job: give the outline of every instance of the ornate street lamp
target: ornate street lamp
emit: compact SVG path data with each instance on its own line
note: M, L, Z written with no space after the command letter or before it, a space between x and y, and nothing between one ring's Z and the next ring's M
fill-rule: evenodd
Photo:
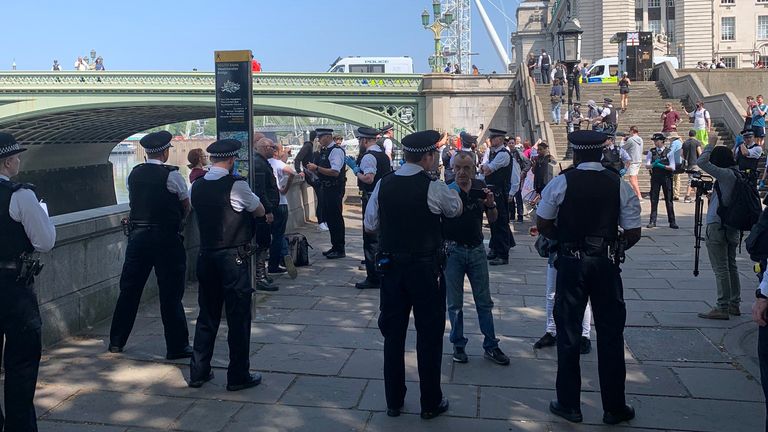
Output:
M442 31L450 26L454 20L453 14L450 12L442 14L440 0L433 0L433 8L434 20L431 25L429 22L430 15L426 8L421 15L422 24L425 29L432 30L434 37L434 53L430 60L430 65L432 68L432 72L437 73L441 72L444 65L444 59L441 44L441 35Z
M581 59L581 42L583 31L577 18L570 18L557 33L560 60L565 64L567 69L568 91L567 108L569 117L572 110L572 97L575 85L575 79L581 78L574 75L574 69ZM571 157L572 151L570 141L568 140L565 158Z
M90 57L92 61L94 61L96 57L96 53L95 49L92 49L90 52Z

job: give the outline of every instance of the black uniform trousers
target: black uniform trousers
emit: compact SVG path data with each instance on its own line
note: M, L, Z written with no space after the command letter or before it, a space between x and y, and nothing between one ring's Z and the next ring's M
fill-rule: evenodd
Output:
M4 350L0 349L3 355L0 363L5 370L4 391L5 414L0 408L0 431L15 432L37 432L35 408L33 402L41 354L41 322L37 298L34 292L33 283L17 282L17 271L0 270L0 348L5 340Z
M580 343L582 328L582 322L587 302L591 302L597 337L598 368L602 402L605 411L617 412L625 406L625 381L626 375L623 334L626 318L626 309L623 297L623 289L619 267L606 257L582 257L581 259L560 255L555 264L557 270L556 291L553 315L558 332L557 339L558 368L556 381L557 399L566 408L580 409L581 376L580 371Z
M497 208L498 217L490 226L491 236L489 242L489 248L500 258L508 259L509 255L509 249L515 246L515 241L509 225L509 213L508 192L499 192L495 194L495 201Z
M652 173L651 176L651 186L650 193L651 205L650 222L656 223L657 219L657 212L659 200L659 194L660 190L663 191L668 220L670 224L675 222L675 218L673 202L672 181L672 174L660 173L662 174Z
M510 222L515 219L515 213L517 213L517 218L522 220L524 213L524 202L522 196L522 191L518 190L516 194L513 197L513 202L508 202Z
M758 334L758 354L761 378L762 387L765 398L766 414L766 422L765 431L768 432L768 327L759 327Z
M119 347L125 346L134 325L143 290L148 279L150 272L154 268L159 290L160 309L164 330L167 352L173 354L181 352L189 345L187 323L182 301L185 288L186 270L186 253L183 243L183 239L178 233L157 228L137 228L130 235L125 255L125 260L120 281L120 291L113 317L110 333L110 344Z
M425 262L414 260L408 263L396 263L382 275L382 283L380 293L380 316L378 320L379 329L384 337L384 375L386 400L388 408L397 409L403 405L407 389L405 385L405 362L404 358L405 344L411 308L413 312L417 337L417 357L422 411L431 411L437 408L443 397L440 384L443 337L445 329L446 303L446 290L441 271L433 260Z
M371 282L380 282L380 276L375 267L375 257L378 250L378 234L375 232L368 232L363 228L363 245L367 280ZM370 198L370 193L363 192L362 198L362 202L363 216L367 208L367 205Z
M227 338L229 350L229 362L227 376L228 385L243 384L249 377L250 364L249 359L251 328L251 309L253 289L251 283L249 259L242 260L242 264L237 265L238 249L224 249L213 251L200 251L197 262L197 275L199 283L198 301L199 313L195 330L194 344L190 372L191 380L205 379L210 371L215 342L221 319L223 306L225 308L228 329Z
M331 242L333 250L344 251L345 247L345 225L342 213L342 208L345 189L344 183L339 185L330 187L323 187L322 192L322 198L321 202L323 209L323 217L329 228Z

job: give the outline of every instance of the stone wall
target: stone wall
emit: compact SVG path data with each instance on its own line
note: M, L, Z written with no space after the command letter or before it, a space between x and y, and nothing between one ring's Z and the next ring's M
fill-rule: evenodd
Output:
M768 99L768 88L765 87L768 82L768 70L764 69L707 69L703 70L693 69L676 70L679 76L691 75L697 77L703 86L707 89L710 94L718 94L730 92L737 98L743 109L746 105L746 97L762 94Z
M41 259L45 266L36 283L43 325L43 343L47 346L111 317L117 297L127 239L123 234L120 221L128 215L129 208L127 204L122 204L51 217L57 232L56 245L50 253L41 254ZM288 232L294 231L303 225L308 218L314 218L314 194L303 181L297 179L288 194L289 210ZM195 217L191 216L187 222L184 234L187 253L187 279L194 282L196 258L199 246L199 236ZM143 301L154 299L158 293L155 277L151 274L142 297Z

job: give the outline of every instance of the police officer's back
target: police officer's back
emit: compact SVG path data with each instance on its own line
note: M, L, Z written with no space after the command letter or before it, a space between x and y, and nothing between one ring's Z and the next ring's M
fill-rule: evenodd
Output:
M424 171L437 156L437 145L441 135L435 131L424 131L406 136L402 142L406 163L397 171L382 178L373 191L366 210L364 222L365 230L378 231L380 252L378 262L382 271L380 316L379 327L384 337L384 368L385 390L389 416L398 416L403 405L406 390L405 383L404 348L411 308L416 322L422 418L433 418L448 409L448 401L442 397L440 382L443 335L445 328L446 296L444 283L439 282L443 264L440 255L442 246L441 216L458 217L462 210L461 198L441 181L432 181Z
M41 322L37 298L34 291L34 277L40 270L39 263L29 256L35 252L47 252L53 248L55 240L55 229L46 212L38 202L32 186L13 182L9 180L19 173L20 165L19 153L24 151L10 134L0 132L0 232L2 236L0 243L0 347L5 343L4 350L0 348L0 357L4 353L2 364L5 371L5 417L0 409L0 430L13 431L37 431L36 416L33 402L41 353Z
M634 410L625 403L624 385L626 372L624 360L623 333L626 317L619 266L623 254L622 250L632 246L640 239L640 203L629 184L621 180L618 174L603 167L600 162L606 135L591 131L575 131L570 135L576 167L553 179L544 190L537 209L537 226L541 234L558 242L557 275L554 317L558 331L557 340L558 355L557 398L550 403L550 411L573 422L581 422L580 396L581 380L579 357L582 320L587 302L591 300L597 332L598 365L605 423L613 424L634 418ZM619 238L619 226L624 230L624 243Z
M109 351L115 353L122 352L133 327L144 287L151 271L154 267L158 283L160 306L164 327L168 359L188 358L191 354L188 339L187 323L182 302L186 276L186 253L181 235L183 221L189 211L189 195L185 181L175 166L164 165L168 159L172 136L168 131L147 134L140 142L147 154L148 162L135 166L128 178L129 197L131 210L129 220L126 227L129 232L124 264L120 281L120 292L111 324Z

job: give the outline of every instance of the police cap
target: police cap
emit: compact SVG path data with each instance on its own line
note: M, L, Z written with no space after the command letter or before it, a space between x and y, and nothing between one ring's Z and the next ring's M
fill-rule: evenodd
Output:
M745 138L750 138L754 137L754 133L753 130L745 130L741 132L741 135Z
M432 130L427 130L425 131L417 132L404 137L402 141L403 150L412 153L422 153L437 150L437 142L441 139L441 135L439 132Z
M502 130L498 129L488 128L489 134L489 138L493 139L494 138L499 136L503 136L502 137L507 135L507 131Z
M357 138L363 138L374 139L378 136L380 132L378 129L367 127L361 127L357 129L355 134Z
M383 126L380 130L381 133L384 133L393 129L394 127L394 125L390 123Z
M470 134L467 132L463 131L460 133L460 137L462 144L468 144L468 145L477 143L477 138L479 137Z
M233 139L223 139L214 142L207 147L206 151L209 153L210 157L217 158L227 158L237 156L242 144L239 140Z
M585 151L602 150L605 142L608 138L608 135L604 133L588 130L581 130L572 132L568 136L568 138L571 143L574 152Z
M170 143L173 137L171 133L167 131L161 131L157 132L149 133L140 140L141 147L142 146L148 154L159 153L173 146Z
M326 135L333 135L333 129L323 128L316 128L315 130L317 138L319 138Z
M0 159L6 158L25 151L27 150L21 147L16 141L13 135L8 133L0 132Z
M654 133L651 138L652 141L658 141L656 140L665 141L666 139L666 137L661 133Z
M611 98L607 97L603 99L604 104L605 103L610 104L614 101Z

